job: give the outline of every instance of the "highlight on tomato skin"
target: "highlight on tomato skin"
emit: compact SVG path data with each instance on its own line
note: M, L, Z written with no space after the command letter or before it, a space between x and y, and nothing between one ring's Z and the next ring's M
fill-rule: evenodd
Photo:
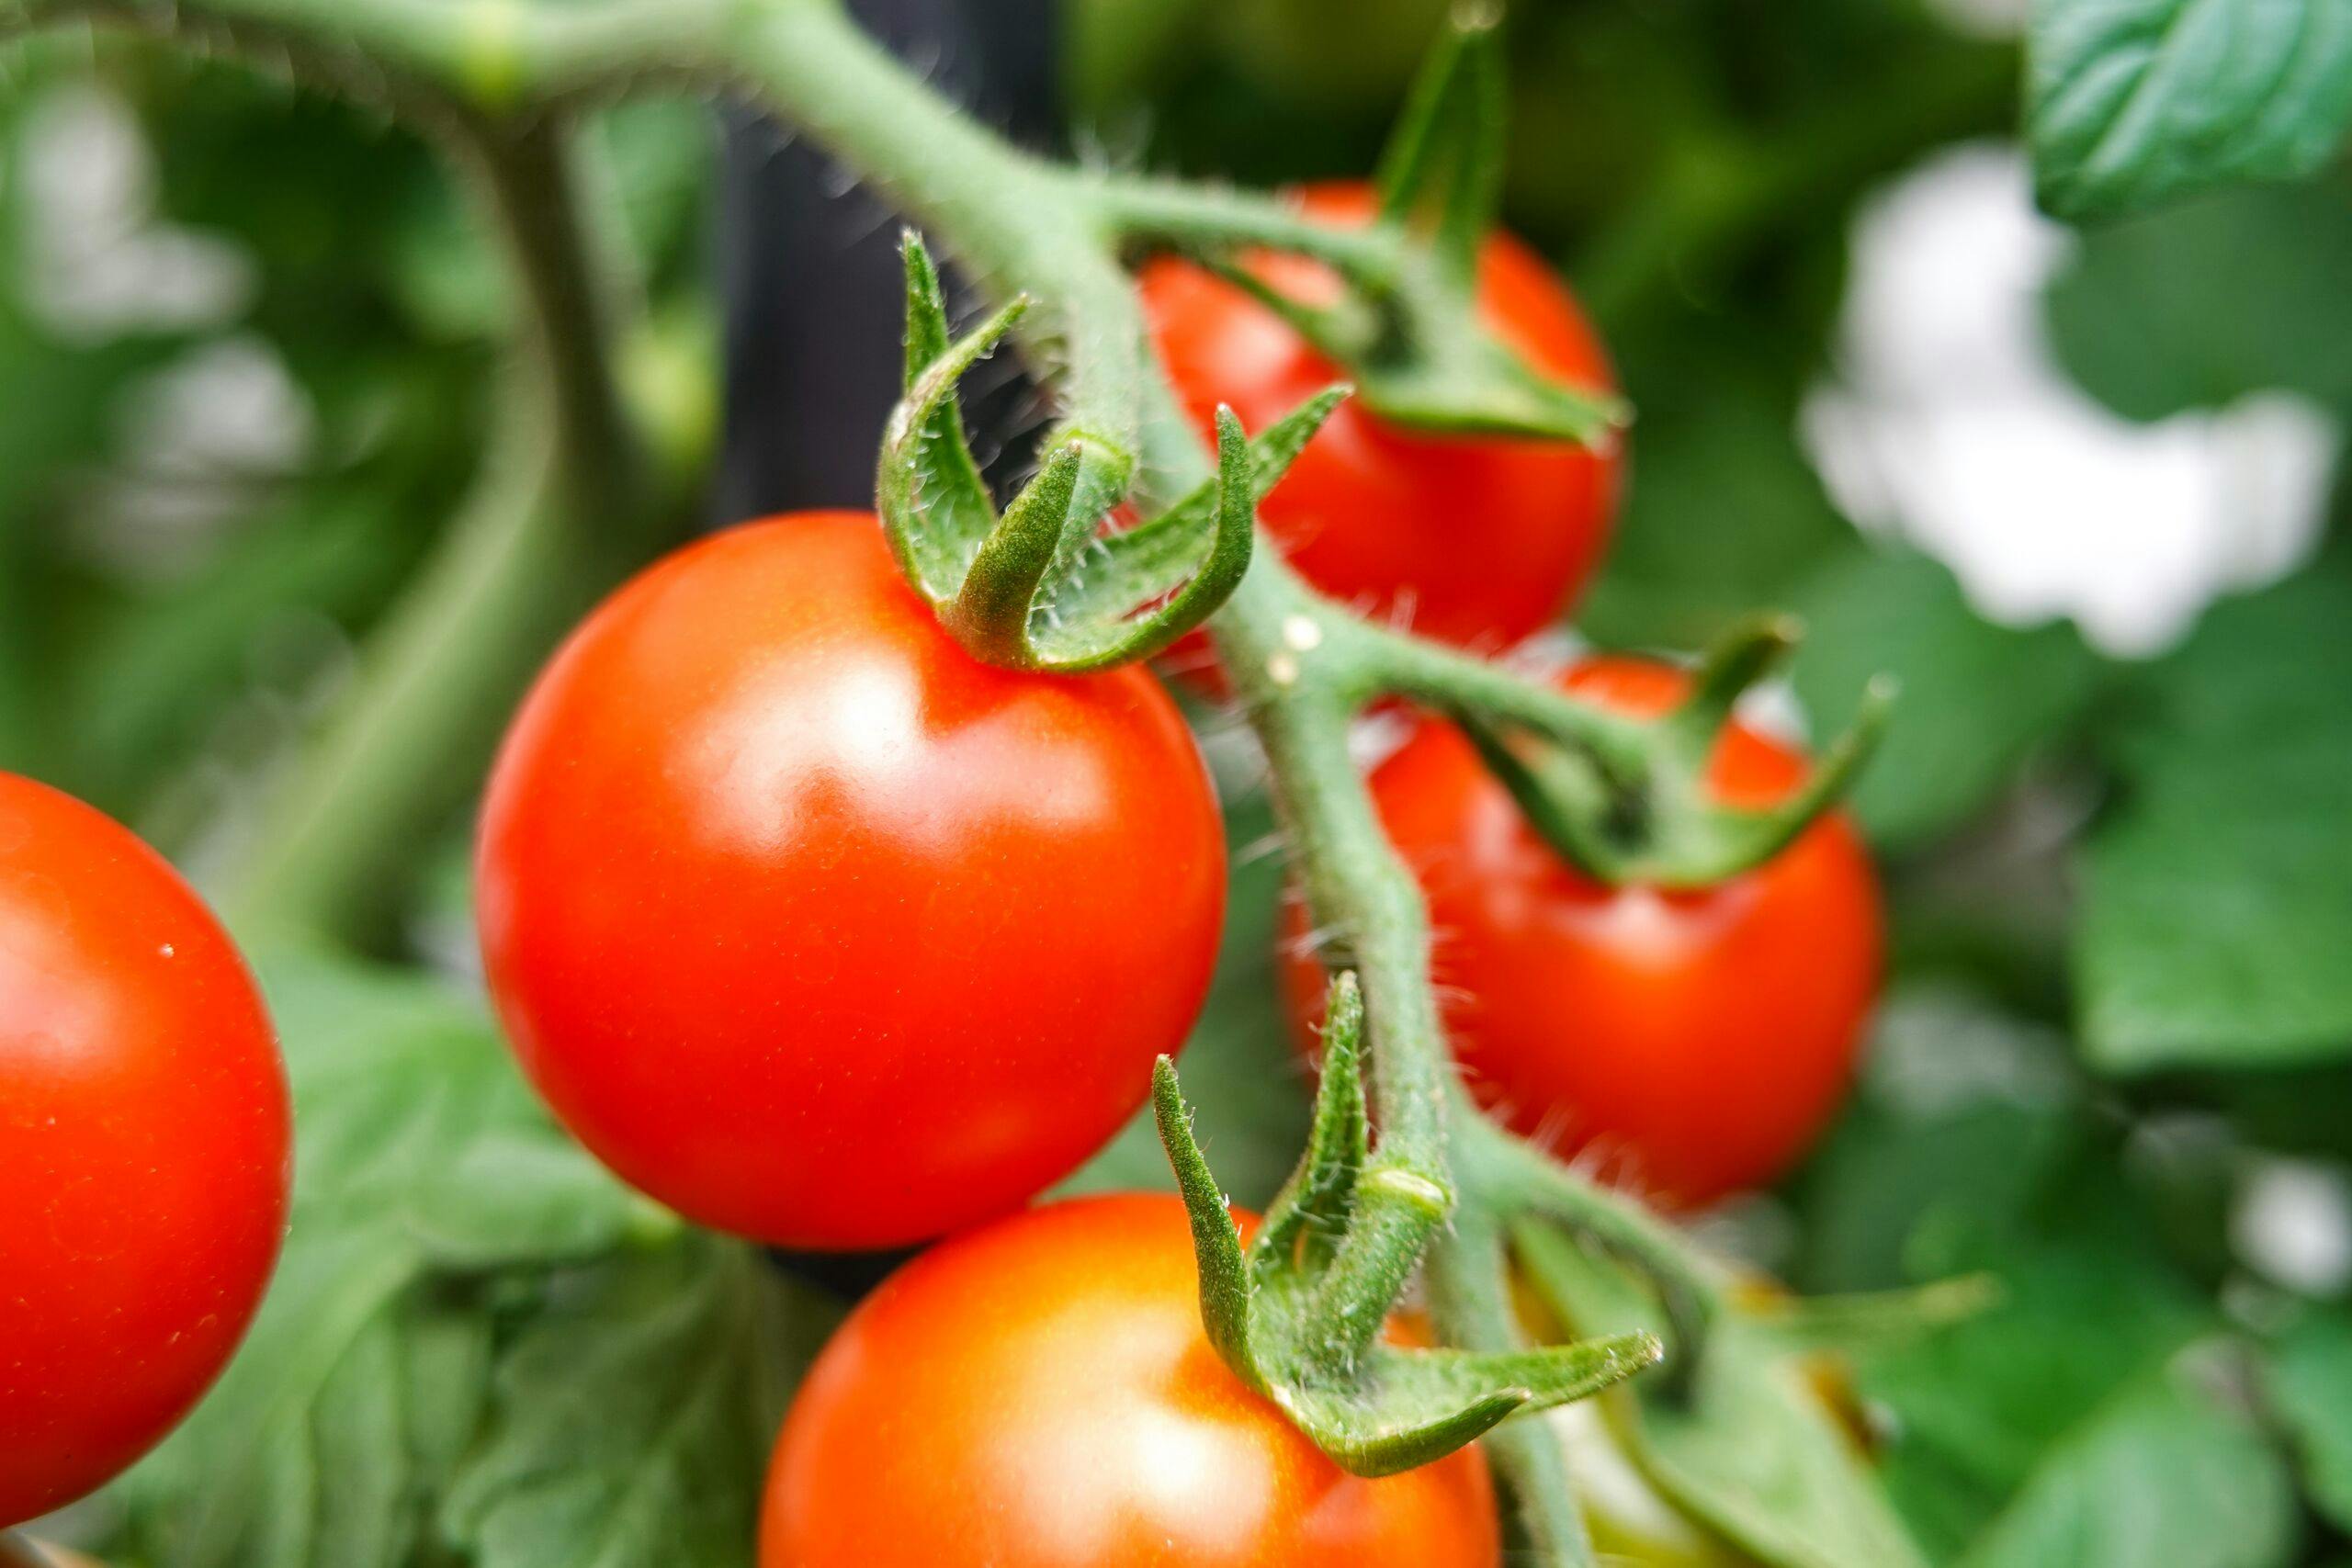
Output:
M1766 864L1701 892L1602 886L1583 876L1541 840L1456 729L1430 720L1373 773L1372 788L1385 828L1427 894L1450 1039L1474 1093L1522 1133L1590 1157L1639 1190L1676 1205L1699 1205L1777 1178L1807 1150L1834 1113L1849 1082L1881 974L1884 933L1876 875L1858 833L1842 812L1827 813ZM1711 761L1710 784L1725 803L1761 807L1787 795L1806 772L1799 754L1740 724L1730 726ZM1663 714L1689 689L1685 672L1656 661L1609 657L1575 664L1561 676L1563 688L1631 715ZM1322 966L1307 949L1306 915L1288 910L1281 966L1285 1004L1301 1043L1309 1050L1325 986Z
M1558 441L1440 435L1402 430L1352 400L1338 409L1260 508L1265 532L1311 585L1353 608L1453 644L1494 651L1548 627L1578 597L1599 563L1611 531L1624 457L1622 436L1594 450ZM1229 403L1250 431L1262 428L1344 376L1262 304L1189 261L1161 256L1140 269L1137 284L1159 352L1194 425L1212 443L1216 408ZM1605 350L1574 298L1551 266L1518 240L1500 231L1488 238L1480 259L1479 299L1488 326L1537 369L1583 389L1615 389ZM1306 214L1343 226L1369 223L1377 197L1363 183L1337 182L1305 186L1295 199ZM1320 265L1295 255L1265 254L1250 265L1272 287L1305 299L1329 293L1334 284ZM1196 640L1178 655L1189 667L1205 656Z
M938 1563L981 1562L1009 1568L1499 1568L1502 1549L1487 1462L1474 1445L1421 1469L1374 1481L1345 1473L1218 1359L1201 1325L1196 1268L1184 1208L1174 1196L1132 1194L1064 1201L1028 1211L941 1244L901 1269L856 1308L812 1368L784 1426L767 1483L760 1551L761 1568L937 1568Z
M574 632L522 707L492 773L477 844L480 922L490 987L524 1068L572 1133L626 1179L701 1224L774 1244L817 1249L876 1248L921 1241L1016 1208L1093 1154L1143 1102L1155 1058L1180 1050L1204 1000L1217 950L1225 892L1224 832L1211 782L1175 705L1143 669L1065 678L990 668L958 647L904 581L871 514L812 512L740 526L671 555L620 589Z
M291 1113L275 1033L254 982L225 931L175 870L127 829L84 803L28 778L0 773L0 1530L62 1508L113 1479L178 1425L226 1365L258 1307L278 1254L289 1201Z

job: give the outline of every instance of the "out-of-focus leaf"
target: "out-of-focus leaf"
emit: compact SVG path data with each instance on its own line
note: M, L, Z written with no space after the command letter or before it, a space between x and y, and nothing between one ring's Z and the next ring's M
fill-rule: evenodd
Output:
M2086 1052L2098 1066L2118 1073L2179 1066L2265 1066L2340 1057L2352 1043L2352 839L2346 815L2352 778L2352 574L2332 560L2270 590L2218 605L2182 649L2146 673L2143 709L2124 728L2118 749L2120 798L2087 844L2075 962Z
M1822 563L1857 547L1852 528L1838 513L1796 444L1792 408L1739 362L1686 354L1680 363L1689 383L1643 397L1631 437L1624 510L1604 566L1575 620L1585 636L1609 646L1688 649L1704 647L1734 622L1758 610L1781 608Z
M2268 1358L2264 1382L2270 1409L2290 1436L2299 1460L2305 1490L2314 1507L2340 1529L2352 1529L2352 1317L2339 1308L2314 1312L2287 1332Z
M2015 1223L2063 1172L2078 1142L2079 1098L2070 1081L2065 1040L2007 1016L1969 990L1914 983L1883 1002L1850 1103L1827 1142L1804 1170L1798 1191L1804 1240L1794 1281L1812 1292L1881 1292L1968 1269L1970 1259L1931 1256L1948 1235Z
M1681 1507L1771 1568L1924 1568L1925 1562L1871 1474L1866 1460L1817 1393L1801 1357L1792 1356L1768 1331L1733 1314L1714 1321L1697 1377L1686 1398L1659 1387L1657 1374L1599 1396L1628 1454L1649 1481ZM1540 1292L1578 1336L1666 1330L1663 1311L1623 1271L1548 1229L1531 1227L1520 1233L1521 1254Z
M1203 0L1076 0L1061 8L1065 33L1063 85L1080 123L1098 128L1115 118L1135 113L1138 93L1163 84L1174 67L1189 62L1200 42Z
M2125 1162L2114 1129L2069 1066L2066 1042L1956 991L1911 989L1889 1004L1854 1108L1798 1191L1810 1248L1802 1280L1810 1289L1874 1289L1981 1272L1997 1280L2001 1295L1988 1310L1932 1334L1857 1355L1859 1390L1886 1421L1885 1484L1934 1561L2084 1568L2271 1563L2293 1520L2240 1415L2182 1378L2209 1363L2184 1354L2221 1332L2222 1319L2207 1293L2169 1251L2162 1193L2142 1157ZM2225 1507L2173 1473L2175 1466L2209 1461L2242 1489ZM2164 1496L2131 1490L2132 1476L2173 1477Z
M2293 187L2255 187L2222 193L2086 232L2047 290L2046 311L2053 346L2078 383L2125 417L2150 421L2188 410L2218 407L2270 389L2300 392L2338 411L2352 411L2352 353L2346 350L2342 279L2352 271L2352 187L2339 178Z
M1863 1393L1890 1411L1895 1435L1885 1460L1888 1486L1930 1551L1942 1559L1981 1537L2052 1467L2064 1471L2075 1441L2097 1427L2108 1401L2136 1380L2153 1374L2211 1324L2210 1311L2189 1286L2135 1245L2078 1234L2057 1238L1977 1239L1958 1254L1999 1278L2006 1299L1990 1313L1908 1347L1865 1358L1860 1372Z
M596 117L588 129L595 161L589 174L589 187L605 195L616 210L621 231L611 238L618 253L629 256L644 277L681 265L700 265L717 147L717 130L709 106L698 101L656 98L617 104Z
M702 1236L607 1269L527 1328L502 1364L488 1438L455 1483L441 1515L447 1536L480 1568L742 1568L749 1559L765 1464L791 1389L830 1327L832 1312L804 1289L788 1286L742 1245Z
M2352 6L2340 0L2037 0L2030 12L2028 130L2041 202L2054 212L2072 219L2112 215L2224 183L2302 177L2326 164L2352 129Z
M250 683L266 636L317 617L346 622L363 620L414 555L409 529L370 495L304 492L239 529L215 559L168 592L128 599L86 635L62 685L73 719L63 777L76 794L120 813L132 810L140 788L199 737L223 704Z
M126 385L166 358L182 342L176 334L142 333L86 343L63 342L28 309L28 226L40 220L28 198L33 184L22 128L48 53L0 63L10 88L0 96L0 767L55 774L52 737L59 605L50 589L54 552L44 509L66 471L102 451L112 414Z
M1901 681L1901 694L1882 743L1866 766L1850 800L1872 840L1894 852L1913 848L1983 809L2014 779L2021 766L2078 718L2097 687L2101 666L2071 626L2059 622L2021 631L1994 625L1975 615L1949 570L1922 555L1891 549L1841 557L1793 597L1807 631L1791 675L1818 737L1835 736L1849 721L1871 679L1883 673Z
M2229 1404L2226 1394L2199 1384L2199 1356L2195 1350L2120 1388L2075 1428L1960 1562L1961 1568L2282 1568L2294 1560L2300 1531L2295 1495L2283 1462L2245 1412Z
M598 1258L646 1226L648 1210L549 1124L477 1008L423 976L301 956L266 966L265 987L280 1031L295 1100L298 1173L289 1236L268 1296L238 1357L190 1421L119 1485L130 1543L157 1568L397 1568L424 1534L429 1508L472 1436L488 1362L495 1278Z

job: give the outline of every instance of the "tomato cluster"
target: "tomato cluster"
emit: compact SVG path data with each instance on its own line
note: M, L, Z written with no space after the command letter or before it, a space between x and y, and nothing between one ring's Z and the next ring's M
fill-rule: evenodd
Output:
M959 647L902 579L876 518L830 512L783 516L732 530L658 562L592 614L541 675L503 746L483 806L477 876L486 974L520 1062L563 1122L621 1176L701 1223L795 1248L874 1248L950 1235L863 1303L811 1371L775 1450L762 1538L766 1568L884 1568L956 1561L1048 1568L1163 1564L1495 1568L1501 1551L1487 1472L1476 1450L1381 1482L1347 1475L1225 1366L1204 1337L1188 1223L1172 1198L1104 1198L1013 1213L1096 1150L1139 1106L1155 1056L1178 1049L1198 1013L1218 942L1225 863L1210 780L1174 706L1143 670L1066 678L987 667ZM1544 845L1456 733L1430 723L1372 782L1386 830L1425 882L1456 1052L1482 1096L1529 1131L1614 1149L1651 1189L1693 1202L1777 1174L1835 1104L1877 973L1878 914L1868 861L1847 823L1825 818L1770 863L1702 893L1596 886ZM1271 537L1321 590L1456 643L1496 649L1536 632L1582 587L1606 538L1621 454L1557 443L1416 434L1350 405L1312 441L1263 509ZM1337 377L1335 368L1249 294L1182 261L1163 260L1137 283L1172 381L1204 431L1220 402L1261 428ZM1585 388L1608 388L1606 358L1564 287L1521 245L1497 235L1479 258L1478 299L1491 327L1538 368ZM1711 779L1727 803L1779 800L1803 771L1796 755L1737 726L1721 739ZM1671 667L1609 660L1567 673L1570 691L1631 713L1659 713L1686 690ZM1294 942L1285 987L1303 1033L1321 1003L1321 967ZM1332 283L1314 264L1270 255L1252 262L1272 287L1308 298ZM1306 192L1306 209L1340 223L1371 220L1370 193L1347 186Z
M876 1568L969 1560L1034 1568L1497 1567L1502 1550L1487 1468L1475 1449L1383 1481L1346 1474L1219 1359L1202 1329L1190 1226L1175 1199L1125 1196L1021 1210L1125 1123L1197 1018L1219 942L1226 873L1218 804L1197 749L1168 694L1141 669L1070 678L992 668L966 652L908 585L874 516L812 512L741 526L668 557L620 589L579 627L540 677L505 739L482 806L477 872L484 967L518 1060L560 1119L619 1175L700 1223L798 1248L878 1248L954 1234L865 1301L815 1366L776 1448L762 1538L766 1568ZM258 1303L286 1221L287 1092L262 1001L228 938L175 874L120 827L39 784L0 774L0 1529L100 1485L168 1430L220 1370ZM1647 1187L1694 1202L1778 1174L1834 1107L1876 978L1880 919L1869 863L1850 826L1825 817L1767 864L1701 893L1597 886L1540 840L1458 733L1430 722L1371 781L1386 831L1425 884L1455 1052L1481 1096L1529 1132L1617 1151ZM1308 446L1264 512L1272 538L1322 590L1464 645L1502 646L1544 626L1589 575L1606 535L1620 455L1555 443L1415 434L1344 407ZM1334 368L1246 292L1172 259L1138 281L1168 369L1197 418L1226 402L1262 426L1333 378ZM1481 254L1478 295L1492 328L1538 368L1605 389L1606 361L1566 291L1527 251L1499 235ZM1709 776L1724 802L1763 807L1796 787L1803 761L1736 725L1722 737ZM1688 690L1671 667L1611 659L1567 671L1568 691L1632 714L1662 713ZM1303 1037L1325 992L1320 965L1294 940L1284 986ZM1340 223L1370 220L1371 197L1353 186L1306 192L1306 209ZM1309 296L1330 282L1312 265L1272 255L1253 263L1274 288Z
M0 1530L72 1502L124 1470L185 1415L224 1366L257 1306L278 1250L288 1203L290 1112L274 1034L254 984L222 928L170 866L122 827L73 798L22 777L0 773Z

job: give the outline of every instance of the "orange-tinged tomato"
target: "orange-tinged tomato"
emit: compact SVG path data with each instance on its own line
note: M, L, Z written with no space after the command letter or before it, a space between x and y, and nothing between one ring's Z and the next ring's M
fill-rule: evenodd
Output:
M263 1295L282 1239L288 1199L290 1130L287 1089L269 1018L243 960L211 913L163 858L98 811L31 780L0 773L0 1530L65 1506L123 1471L184 1417L228 1361Z
M1695 1205L1776 1177L1807 1148L1835 1110L1849 1081L1881 971L1883 931L1875 875L1857 833L1840 812L1824 816L1769 863L1702 892L1600 886L1577 873L1537 836L1456 729L1430 722L1376 771L1371 783L1385 827L1427 893L1450 1039L1474 1090L1522 1132L1590 1152L1634 1183L1668 1200ZM1729 727L1711 761L1711 784L1724 802L1760 807L1786 796L1805 773L1799 755L1740 725ZM1670 666L1627 659L1586 661L1563 677L1566 689L1630 714L1662 714L1688 690L1688 676ZM1304 915L1292 910L1283 966L1285 997L1303 1038L1319 1016L1325 977L1303 944Z
M1500 1548L1491 1483L1475 1448L1405 1474L1370 1481L1343 1472L1220 1361L1201 1329L1196 1269L1184 1210L1172 1196L1085 1199L1035 1210L940 1245L889 1280L853 1314L813 1369L786 1422L769 1478L761 1552L762 1568L1499 1568Z
M1623 451L1614 436L1594 450L1558 441L1442 435L1402 430L1351 401L1338 409L1260 509L1268 535L1310 583L1339 600L1455 644L1493 649L1519 641L1550 623L1578 592L1601 555L1612 517ZM1260 302L1187 261L1162 257L1144 267L1137 281L1159 352L1193 422L1212 444L1216 405L1231 404L1248 430L1261 430L1344 375ZM1498 232L1485 243L1478 273L1479 305L1490 328L1536 368L1582 389L1611 390L1612 377L1600 342L1557 275L1517 240ZM1297 197L1306 212L1337 224L1368 223L1376 209L1372 190L1358 184L1309 186ZM1318 263L1271 254L1251 263L1271 286L1304 299L1328 296L1333 283Z
M1164 690L1138 668L1074 678L1006 671L970 658L902 579L871 515L808 513L732 529L658 562L594 611L545 671L509 733L484 804L478 860L481 929L490 984L523 1066L566 1125L623 1178L703 1224L784 1246L851 1248L908 1244L1016 1208L1096 1150L1142 1102L1155 1057L1180 1048L1206 993L1225 897L1222 823L1199 752Z

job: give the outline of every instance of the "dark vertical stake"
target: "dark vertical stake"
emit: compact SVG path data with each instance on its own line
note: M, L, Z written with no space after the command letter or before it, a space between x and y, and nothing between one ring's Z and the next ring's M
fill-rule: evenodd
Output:
M729 123L723 170L719 243L722 288L728 318L724 451L713 519L719 524L798 506L870 507L875 459L883 423L898 394L903 296L894 220L876 197L858 190L823 153L762 119L738 114ZM851 9L873 33L977 114L1025 145L1049 147L1059 132L1056 0L853 0ZM981 455L1018 434L1027 400L1018 389L1007 387L973 412L975 446Z
M725 431L714 525L794 508L872 506L875 465L883 424L899 394L904 299L897 221L817 149L788 138L770 121L740 112L729 119L722 174L718 244L727 329ZM868 28L978 115L1027 146L1050 147L1059 135L1056 0L853 0L852 10ZM801 1255L786 1260L793 1271L833 1290L862 1293L909 1255L896 1252L872 1255ZM1017 435L1027 399L1017 385L967 407L980 456Z

